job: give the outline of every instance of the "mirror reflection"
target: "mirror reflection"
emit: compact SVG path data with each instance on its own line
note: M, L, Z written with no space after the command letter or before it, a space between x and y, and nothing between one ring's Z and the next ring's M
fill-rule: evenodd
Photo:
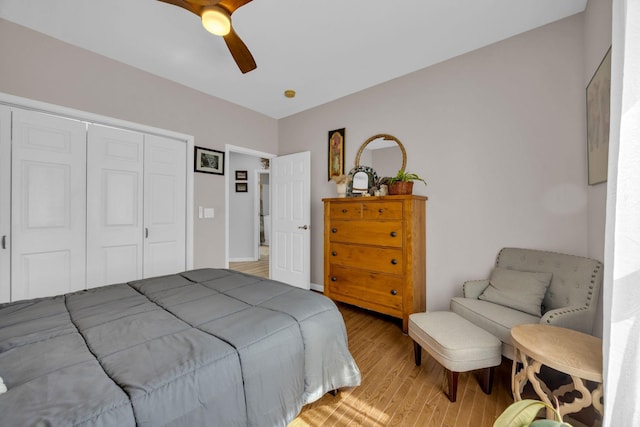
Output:
M392 177L396 175L399 170L404 170L406 165L406 153L404 147L400 141L392 135L386 134L379 134L373 136L363 143L356 157L356 167L363 165L369 166L376 171L379 177Z

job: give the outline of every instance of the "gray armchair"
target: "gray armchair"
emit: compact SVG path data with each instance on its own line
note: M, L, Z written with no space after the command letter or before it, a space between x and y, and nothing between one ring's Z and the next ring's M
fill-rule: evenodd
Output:
M603 266L601 262L588 258L558 253L527 249L504 248L498 254L492 279L499 269L506 269L512 282L507 285L516 290L522 286L519 300L527 298L530 277L519 281L517 274L550 278L550 283L541 292L542 304L540 313L527 312L517 309L501 300L497 303L487 298L490 280L477 280L465 282L463 286L464 297L456 297L451 300L450 307L452 311L488 331L502 341L502 354L506 357L513 359L513 348L510 336L510 329L518 324L535 323L549 324L568 328L591 334L593 329L599 293L603 278ZM521 301L515 301L516 305Z

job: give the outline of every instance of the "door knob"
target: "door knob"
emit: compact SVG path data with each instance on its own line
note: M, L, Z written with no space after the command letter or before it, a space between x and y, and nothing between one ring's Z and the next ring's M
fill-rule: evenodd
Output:
M307 229L309 228L308 225L303 225L305 226L299 226L298 229L308 230Z

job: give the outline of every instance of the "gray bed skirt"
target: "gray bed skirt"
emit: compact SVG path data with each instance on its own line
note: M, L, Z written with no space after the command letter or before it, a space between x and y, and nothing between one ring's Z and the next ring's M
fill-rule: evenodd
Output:
M225 269L200 269L177 274L87 290L55 297L23 301L0 305L0 375L9 390L0 395L0 425L5 426L163 426L286 426L306 404L317 400L328 391L360 385L360 372L348 350L346 332L342 316L333 302L322 295L277 282Z

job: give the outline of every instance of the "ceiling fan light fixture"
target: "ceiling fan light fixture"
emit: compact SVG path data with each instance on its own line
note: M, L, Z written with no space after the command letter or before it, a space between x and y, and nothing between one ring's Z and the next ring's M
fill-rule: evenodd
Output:
M229 14L222 8L218 6L211 6L204 9L201 16L202 23L206 30L215 35L222 36L229 34L231 27L231 22Z

